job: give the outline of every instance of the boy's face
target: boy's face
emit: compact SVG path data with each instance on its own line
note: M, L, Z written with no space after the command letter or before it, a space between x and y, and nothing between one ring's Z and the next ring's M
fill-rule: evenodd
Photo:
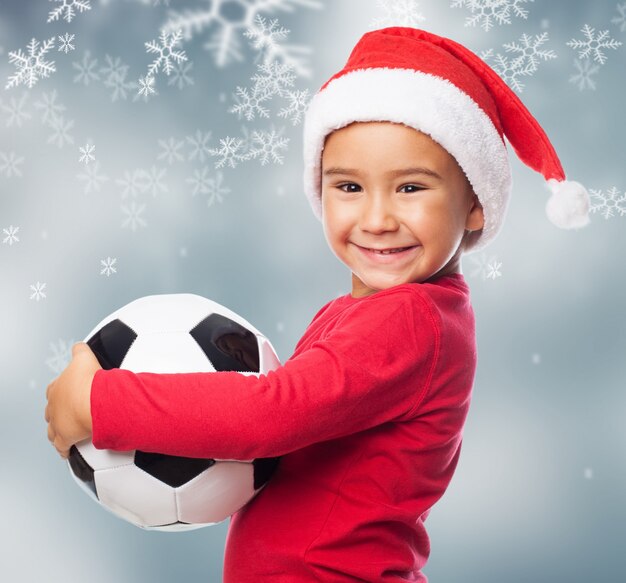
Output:
M353 297L362 297L393 286L410 282L420 283L435 277L460 272L460 262L463 246L472 235L466 231L479 231L484 225L482 208L465 175L454 158L442 147L425 134L405 125L388 122L357 122L333 132L327 137L322 156L322 201L324 232L331 249L352 271ZM381 250L400 250L383 254Z

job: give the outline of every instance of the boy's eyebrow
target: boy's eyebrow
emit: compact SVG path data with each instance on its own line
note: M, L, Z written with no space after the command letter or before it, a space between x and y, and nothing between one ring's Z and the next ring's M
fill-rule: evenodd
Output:
M395 178L408 175L423 174L439 180L442 179L440 175L431 169L423 167L412 167L408 168L394 170L387 173L390 177ZM360 170L338 167L329 167L323 171L323 176L338 175L355 175L360 176L361 174Z

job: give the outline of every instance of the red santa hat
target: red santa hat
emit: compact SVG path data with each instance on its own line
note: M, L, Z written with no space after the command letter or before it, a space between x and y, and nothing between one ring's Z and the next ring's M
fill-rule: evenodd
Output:
M565 229L581 227L589 223L589 194L580 183L565 180L565 174L556 153L545 132L521 101L497 73L475 54L457 42L422 30L408 27L390 27L365 33L353 49L343 69L331 77L312 98L304 117L304 189L316 216L322 218L321 191L321 158L326 135L355 121L389 121L405 124L429 135L453 156L465 173L484 210L484 228L472 251L480 250L497 235L504 218L512 186L511 173L504 136L524 163L544 176L551 194L546 206L547 217L557 226Z

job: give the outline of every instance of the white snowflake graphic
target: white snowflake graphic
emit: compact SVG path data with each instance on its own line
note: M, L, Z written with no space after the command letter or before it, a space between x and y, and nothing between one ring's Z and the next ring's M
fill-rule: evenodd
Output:
M32 117L28 111L25 111L26 102L28 97L28 93L24 93L18 101L15 97L11 97L10 104L6 105L0 101L0 107L6 116L6 127L11 127L14 125L20 128L24 122Z
M540 62L557 58L556 52L539 48L549 40L547 31L533 37L525 33L519 38L519 42L507 43L503 44L505 51L517 55L510 58L500 53L493 55L493 49L489 49L481 53L481 58L489 63L492 67L511 88L522 93L525 86L519 78L531 76L538 70Z
M49 93L43 93L40 101L35 102L34 105L35 109L43 111L42 112L41 122L49 126L55 119L59 118L66 108L63 104L57 103L57 92L55 88Z
M131 80L127 80L128 70L128 65L121 65L118 57L114 64L111 60L111 65L99 70L106 75L106 79L104 81L104 85L112 89L111 97L111 101L115 102L119 99L126 100L128 92L131 91L136 90L138 86L136 82Z
M99 173L99 162L95 161L94 163L86 167L84 172L77 175L77 179L82 182L85 182L84 193L88 194L92 191L99 191L102 185L110 179L107 176Z
M63 19L70 23L76 14L76 10L81 13L91 9L90 0L48 0L52 2L63 3L59 6L50 11L47 22L49 23L63 17Z
M188 60L184 51L175 49L182 39L182 31L180 30L170 34L163 30L161 30L159 42L155 40L145 43L147 53L158 55L148 67L148 76L153 77L158 73L160 68L169 76L173 69L173 65L172 60L177 63Z
M286 150L289 142L289 138L280 137L285 128L281 128L278 132L273 128L269 131L254 131L252 135L253 142L249 152L250 157L254 159L258 159L262 165L269 163L271 158L271 162L283 164L284 159L279 150Z
M617 187L613 187L605 192L601 190L589 190L591 201L590 212L599 214L608 220L618 214L622 216L626 215L626 194L621 194Z
M308 88L304 91L298 90L293 91L288 90L286 96L289 102L287 106L282 108L279 112L277 116L288 118L294 126L302 122L304 114L308 106L310 100Z
M144 101L148 101L151 95L159 95L155 88L155 78L151 76L143 76L145 77L140 77L138 83L139 89L134 99L135 102L139 97L143 97Z
M71 51L75 50L75 46L72 43L76 35L67 33L65 35L57 37L59 42L58 51L66 54Z
M180 162L184 161L184 157L180 151L184 145L184 141L170 137L167 141L163 139L158 140L158 144L161 148L161 152L157 156L157 160L165 160L170 166L176 162Z
M580 91L587 89L596 90L596 84L592 77L598 73L600 66L592 63L589 59L584 60L574 59L574 66L577 72L569 77L569 82L577 85Z
M44 59L47 52L54 48L55 38L54 36L42 43L33 38L27 46L28 53L25 55L21 49L9 52L9 62L17 67L17 72L9 77L5 88L8 89L23 83L31 89L37 83L40 78L46 78L52 73L56 71L54 61L48 61Z
M72 63L73 68L79 72L73 78L73 83L81 83L87 87L92 81L99 81L99 75L96 70L97 66L97 59L92 59L91 56L90 51L87 50L83 55L82 61Z
M24 161L24 157L18 156L13 152L5 153L0 151L0 174L10 178L14 176L21 177L22 173L19 167Z
M95 145L92 145L88 143L83 147L79 147L81 155L78 162L85 162L87 165L91 160L95 160L95 156L93 153L95 150Z
M236 104L229 109L229 113L237 113L240 120L243 116L249 121L253 120L258 115L265 118L269 118L270 114L269 109L265 108L262 103L270 100L270 95L255 85L250 91L247 87L236 87L236 93L234 96Z
M146 227L147 223L141 215L147 206L143 203L138 205L135 201L131 201L130 206L122 206L121 208L126 217L122 224L122 228L129 226L133 232L136 231L139 226Z
M74 144L74 137L69 133L72 129L74 125L74 120L66 120L62 117L57 117L51 118L49 125L53 129L53 133L48 138L48 143L54 143L58 148L62 148L67 144Z
M595 29L586 23L581 30L587 40L581 40L573 39L567 42L567 46L578 50L578 55L580 59L588 59L592 54L594 60L602 65L606 62L607 56L602 49L617 49L623 43L609 37L609 30L599 31L596 36Z
M54 374L60 374L67 366L71 360L71 351L72 347L75 343L75 341L71 340L67 343L60 338L57 345L50 343L50 348L52 355L50 358L46 359L45 364L52 370Z
M34 299L38 301L47 297L44 291L45 287L46 287L46 283L41 283L37 280L36 284L30 284L30 288L34 293L30 297L30 299Z
M481 253L478 257L474 254L470 256L470 260L474 268L470 272L470 276L473 277L480 276L483 280L494 279L501 276L500 270L502 263L498 261L497 256L488 256L484 253Z
M203 194L208 195L207 202L209 207L213 205L216 201L220 203L223 202L223 196L230 193L230 189L222 186L223 178L222 173L218 171L215 177L210 176L208 167L204 166L201 170L195 170L192 178L188 178L186 181L192 185L192 195Z
M245 30L244 35L251 41L250 43L253 49L259 52L268 52L276 50L280 40L286 39L290 31L283 27L278 25L278 19L274 19L267 23L265 18L258 14L254 17L254 26Z
M105 54L105 65L99 69L99 73L105 77L104 82L105 85L112 83L115 78L125 77L129 69L128 65L124 64L120 57L113 57L109 54Z
M619 15L613 18L612 18L611 22L619 27L621 33L626 31L626 2L616 5Z
M17 237L17 233L20 227L14 227L11 224L8 228L3 228L3 232L4 232L6 236L3 240L3 244L7 244L11 247L13 243L19 242L19 237Z
M302 47L281 46L277 41L281 35L271 23L269 27L256 17L262 13L280 11L292 12L295 7L304 7L314 9L322 9L322 3L317 0L259 0L236 3L241 16L235 17L229 14L228 5L236 4L231 0L203 0L207 7L195 9L186 9L180 12L170 11L168 19L162 28L167 32L182 31L183 37L188 42L194 35L202 33L215 25L215 29L203 47L212 54L216 66L220 68L226 67L235 61L244 61L240 37L241 31L248 31L247 37L263 46L266 61L278 59L293 66L300 75L307 77L311 74L303 58L298 55L308 51Z
M111 273L117 273L116 269L114 266L117 260L116 258L111 259L110 257L107 257L106 260L100 260L101 264L103 267L100 272L100 275L106 275L107 277L111 275Z
M196 158L202 163L211 156L211 149L209 145L212 133L211 131L205 132L204 133L197 129L193 136L186 136L186 139L190 146L191 151L188 156L188 160L195 160Z
M199 194L204 194L209 192L211 178L209 174L209 170L207 166L205 166L200 169L195 169L192 177L186 179L186 182L192 186L192 196Z
M415 0L377 0L378 7L384 12L384 16L372 19L370 26L376 28L391 26L402 26L417 27L419 23L424 21L425 17L419 10L419 3Z
M226 138L219 140L220 144L220 148L213 148L209 151L211 155L219 157L219 159L215 164L215 168L220 168L228 164L231 168L235 168L238 163L246 160L248 157L246 153L242 152L242 140L234 137L226 136Z
M535 0L453 0L451 4L451 8L468 8L472 14L465 19L465 26L475 26L479 24L485 31L489 31L494 25L511 24L511 16L527 19L529 13L523 5Z

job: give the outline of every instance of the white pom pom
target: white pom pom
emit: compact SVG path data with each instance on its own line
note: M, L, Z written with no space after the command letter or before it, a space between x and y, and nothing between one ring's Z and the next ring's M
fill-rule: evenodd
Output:
M548 179L547 184L552 194L546 204L546 213L551 222L558 227L565 229L579 228L589 224L589 216L590 200L589 195L584 186L577 182L573 181L558 181L555 179Z

